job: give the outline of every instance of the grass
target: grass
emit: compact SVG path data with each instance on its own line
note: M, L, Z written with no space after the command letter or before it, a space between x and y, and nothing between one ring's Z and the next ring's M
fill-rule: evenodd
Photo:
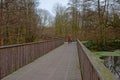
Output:
M120 50L116 50L113 52L105 51L97 52L93 52L93 53L97 58L99 61L103 61L104 60L99 58L101 57L114 56L120 56Z

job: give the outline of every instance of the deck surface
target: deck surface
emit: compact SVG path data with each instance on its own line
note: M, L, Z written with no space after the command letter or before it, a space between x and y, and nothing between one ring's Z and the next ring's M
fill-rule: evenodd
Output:
M36 60L33 62L25 66L13 73L9 75L2 79L3 80L81 80L80 70L79 65L78 55L76 45L76 43L72 42L74 43L69 44L65 43L61 46L52 51Z

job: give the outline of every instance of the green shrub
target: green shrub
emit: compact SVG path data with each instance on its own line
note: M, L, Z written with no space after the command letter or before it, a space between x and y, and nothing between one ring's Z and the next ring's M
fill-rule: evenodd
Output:
M98 45L96 50L99 51L108 51L109 49L106 45L100 44Z
M107 46L112 47L114 49L120 49L120 38L112 38L107 41Z
M120 49L120 39L116 38L112 39L110 39L105 43L107 44L101 44L103 43L99 44L98 45L97 41L93 40L90 40L83 44L88 48L88 49L98 51L111 51L116 49Z
M96 42L94 40L90 40L85 43L84 44L87 48L92 49L96 48Z

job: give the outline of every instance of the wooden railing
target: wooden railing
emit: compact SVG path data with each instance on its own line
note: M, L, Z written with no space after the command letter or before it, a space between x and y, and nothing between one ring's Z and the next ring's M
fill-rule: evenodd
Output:
M115 80L115 79L111 73L109 71L102 63L98 61L94 55L82 44L78 39L77 42L78 53L79 57L80 67L82 78L82 80Z
M0 47L0 79L1 79L7 75L13 72L27 64L33 61L41 56L46 54L48 52L63 44L64 42L64 40L62 39L57 39L59 38L47 41L41 42L37 42L22 44L17 45L7 46Z

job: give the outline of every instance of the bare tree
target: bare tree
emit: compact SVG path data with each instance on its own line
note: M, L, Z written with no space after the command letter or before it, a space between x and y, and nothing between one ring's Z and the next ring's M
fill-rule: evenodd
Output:
M56 6L54 8L56 14L54 23L55 27L55 31L58 36L61 36L66 37L68 32L68 28L70 31L70 26L68 26L69 22L68 18L69 20L68 15L66 9L66 7L59 5L61 4L56 4Z
M1 32L0 33L1 37L0 39L1 45L5 45L10 44L20 43L31 42L35 40L37 35L36 33L38 21L38 17L35 11L35 5L34 0L1 0L0 3L0 28Z
M68 4L69 5L68 9L70 10L72 18L72 33L74 37L77 37L77 35L80 25L80 13L79 9L80 5L80 0L70 0Z

